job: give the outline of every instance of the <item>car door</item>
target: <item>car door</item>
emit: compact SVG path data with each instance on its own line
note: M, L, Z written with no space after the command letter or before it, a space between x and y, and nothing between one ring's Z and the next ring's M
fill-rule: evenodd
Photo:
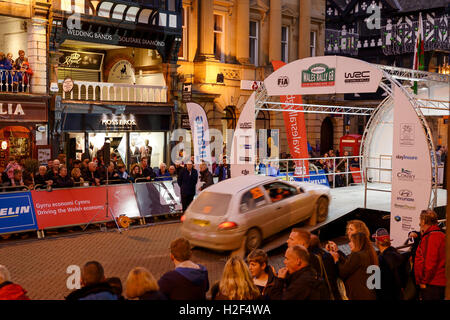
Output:
M275 232L281 231L290 225L292 207L291 203L292 201L292 197L296 195L297 192L295 188L282 182L270 182L272 183L265 184L264 188L271 203L269 205L273 213L273 226L276 230Z
M315 204L313 201L313 197L301 187L297 188L293 186L291 186L297 189L297 194L293 196L290 200L291 213L289 222L289 226L296 224L309 218L311 214Z
M247 228L250 228L256 226L260 228L262 232L263 238L265 238L273 232L272 230L273 228L271 221L273 214L271 209L269 205L269 202L262 187L258 186L250 189L242 194L239 204L239 213L245 221Z

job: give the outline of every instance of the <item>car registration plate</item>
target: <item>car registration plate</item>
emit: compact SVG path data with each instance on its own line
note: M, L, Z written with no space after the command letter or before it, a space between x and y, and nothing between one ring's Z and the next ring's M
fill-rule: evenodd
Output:
M204 227L209 226L210 222L205 220L194 219L193 222L194 223L202 227Z

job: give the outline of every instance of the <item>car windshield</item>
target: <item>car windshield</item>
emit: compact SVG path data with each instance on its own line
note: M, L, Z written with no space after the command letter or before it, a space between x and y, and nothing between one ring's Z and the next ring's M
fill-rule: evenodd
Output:
M222 216L226 214L232 195L228 194L217 193L211 192L203 192L194 200L190 209L194 212L216 216Z

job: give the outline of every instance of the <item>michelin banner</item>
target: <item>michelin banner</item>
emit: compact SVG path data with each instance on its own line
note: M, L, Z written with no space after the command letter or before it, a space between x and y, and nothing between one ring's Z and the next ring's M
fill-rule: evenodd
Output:
M26 231L37 230L37 223L31 196L31 192L11 192L13 193L0 194L0 234L6 233Z
M196 103L189 102L191 103L187 103L187 107L190 125L192 133L193 142L194 150L194 163L199 164L203 161L211 165L212 163L211 158L211 154L209 142L209 132L208 121L204 110L201 106Z
M390 226L390 233L394 248L395 247L402 245L408 237L408 233L413 230L419 230L419 217L421 211L428 208L431 194L432 184L432 180L431 157L425 132L417 114L405 93L399 87L394 86L394 125L392 167L391 217Z

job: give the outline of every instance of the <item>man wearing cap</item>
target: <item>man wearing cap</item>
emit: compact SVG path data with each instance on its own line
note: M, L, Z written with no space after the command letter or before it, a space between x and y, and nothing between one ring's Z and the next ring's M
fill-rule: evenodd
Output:
M188 161L185 168L181 170L178 176L177 182L180 187L181 195L182 207L183 213L193 200L196 192L196 185L198 181L198 172L193 166L192 162Z
M379 228L373 236L375 243L379 250L379 265L381 273L381 289L377 290L377 300L392 301L402 300L402 290L405 286L406 279L406 275L402 273L402 268L404 260L401 254L395 248L391 246L391 241L390 236L387 230L383 228Z
M446 260L445 238L445 234L438 226L438 218L436 213L432 210L423 210L420 215L420 231L422 235L419 245L416 252L414 272L415 272L416 283L420 288L420 295L423 300L443 300L445 296L446 276L445 264Z

